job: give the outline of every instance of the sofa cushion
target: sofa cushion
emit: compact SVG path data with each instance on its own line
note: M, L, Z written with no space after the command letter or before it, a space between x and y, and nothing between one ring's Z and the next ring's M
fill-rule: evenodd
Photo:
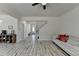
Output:
M79 46L79 42L78 39L71 37L69 37L69 39L67 43L68 43L74 46Z

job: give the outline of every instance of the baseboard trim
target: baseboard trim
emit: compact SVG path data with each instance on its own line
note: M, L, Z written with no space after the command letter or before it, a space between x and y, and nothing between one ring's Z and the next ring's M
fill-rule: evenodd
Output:
M40 41L44 40L42 41L46 40L44 41L50 41L52 39L37 39Z

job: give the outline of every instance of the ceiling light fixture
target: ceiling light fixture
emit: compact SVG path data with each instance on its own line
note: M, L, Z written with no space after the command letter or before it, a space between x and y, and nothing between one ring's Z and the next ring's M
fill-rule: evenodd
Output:
M46 7L47 3L33 3L32 6L35 6L39 4L42 4L44 10L46 10Z

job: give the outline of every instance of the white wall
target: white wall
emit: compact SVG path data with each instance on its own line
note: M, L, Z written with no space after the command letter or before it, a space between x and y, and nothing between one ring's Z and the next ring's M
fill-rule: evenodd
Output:
M77 36L79 37L79 7L76 8L62 16L60 19L61 21L61 28L60 33L64 33L72 35Z
M27 23L27 21L24 25L24 38L28 37L28 34L31 30L30 24Z
M0 21L3 21L1 22L0 23L0 32L1 34L1 30L7 30L8 33L10 33L10 29L8 29L8 26L12 25L13 27L13 31L14 29L16 33L17 27L17 20L11 17L12 16L4 15L0 15Z
M40 37L40 39L46 39L44 40L49 39L50 39L52 34L58 33L59 32L60 20L58 18L54 17L24 17L20 19L23 20L47 20L48 22L45 26L41 28L39 33Z
M0 34L2 30L7 30L7 33L11 33L11 30L7 27L11 25L13 26L13 31L14 29L17 36L17 41L18 39L18 22L17 24L18 20L17 19L11 16L4 14L2 15L1 13L0 18Z

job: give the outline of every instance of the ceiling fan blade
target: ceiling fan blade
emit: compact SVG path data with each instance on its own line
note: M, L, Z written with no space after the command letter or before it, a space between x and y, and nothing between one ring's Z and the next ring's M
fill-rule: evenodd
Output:
M45 10L46 9L46 5L43 5L43 9Z
M35 3L31 5L34 6L40 3Z

